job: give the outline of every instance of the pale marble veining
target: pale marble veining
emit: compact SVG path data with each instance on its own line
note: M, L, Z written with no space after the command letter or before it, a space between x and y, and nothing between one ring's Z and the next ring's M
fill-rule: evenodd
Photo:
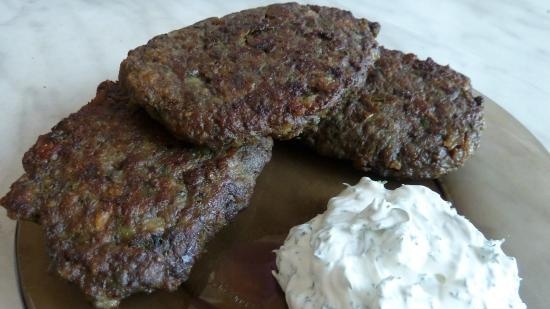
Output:
M273 1L164 1L160 3L149 1L32 1L2 0L0 4L0 141L0 194L7 192L9 186L22 172L21 157L38 136L48 131L50 127L91 99L99 82L106 79L116 79L119 64L129 49L144 43L154 35L172 30L211 16L220 16L233 11L266 4ZM449 1L430 0L412 1L403 0L389 1L316 1L315 3L350 9L355 15L378 21L383 25L379 40L386 47L413 52L424 58L430 56L439 63L447 64L471 77L474 87L498 102L532 131L546 147L550 149L550 25L550 2L542 0L497 0L477 1L473 0ZM5 211L0 210L0 308L21 308L14 271L13 246L14 223L4 216Z

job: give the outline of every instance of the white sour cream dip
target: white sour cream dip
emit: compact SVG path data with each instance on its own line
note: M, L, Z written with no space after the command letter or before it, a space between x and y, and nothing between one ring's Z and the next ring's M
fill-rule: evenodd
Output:
M292 228L283 246L276 251L278 271L273 273L285 293L289 308L312 309L398 309L402 308L427 309L521 309L526 307L519 297L519 280L516 259L505 255L500 247L503 241L487 239L472 223L462 216L436 193L423 186L404 185L394 190L386 190L383 183L363 177L357 185L351 186L329 201L326 212L301 225Z

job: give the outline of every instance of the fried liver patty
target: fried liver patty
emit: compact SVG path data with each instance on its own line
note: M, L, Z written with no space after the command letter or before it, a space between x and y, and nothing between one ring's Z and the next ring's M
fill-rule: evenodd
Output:
M313 130L304 135L305 141L314 147L322 154L343 159L353 160L354 164L362 170L375 172L385 177L408 178L436 178L461 166L479 145L480 133L484 125L483 116L482 98L473 96L469 79L448 67L439 65L429 58L423 61L411 54L380 48L380 58L369 73L365 85L334 110L328 118L322 120L317 130Z
M356 87L364 82L367 71L377 56L377 46L374 38L380 26L363 19L357 19L349 12L333 8L287 3L246 10L218 18L209 18L190 26L155 37L146 44L131 51L120 67L119 78L123 86L129 90L132 100L145 107L153 117L159 120L176 136L191 143L217 148L227 145L238 145L267 136L279 139L288 139L299 135L305 128L316 125L329 108L338 103L346 89Z
M116 306L121 299L137 292L150 292L155 289L175 290L188 276L191 268L209 238L246 206L251 196L256 178L264 165L270 159L272 142L269 138L261 139L258 143L217 152L204 148L186 145L175 139L147 115L140 107L128 104L127 98L118 85L112 82L104 82L99 86L96 99L55 126L50 133L40 136L35 145L25 154L23 162L26 173L11 186L11 191L0 200L11 218L36 221L44 228L53 268L62 277L77 284L96 305L103 308Z

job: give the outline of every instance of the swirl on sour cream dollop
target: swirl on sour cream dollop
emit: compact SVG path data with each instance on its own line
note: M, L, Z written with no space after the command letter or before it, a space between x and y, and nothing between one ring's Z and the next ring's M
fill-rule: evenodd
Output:
M394 190L384 189L384 183L363 177L357 185L348 187L339 195L329 200L326 212L301 225L292 228L283 246L276 251L278 271L274 275L285 293L289 308L357 309L391 309L410 308L451 309L455 308L482 309L521 309L526 307L519 297L519 280L516 260L504 254L501 248L502 241L485 239L484 235L437 194L424 186L404 185Z

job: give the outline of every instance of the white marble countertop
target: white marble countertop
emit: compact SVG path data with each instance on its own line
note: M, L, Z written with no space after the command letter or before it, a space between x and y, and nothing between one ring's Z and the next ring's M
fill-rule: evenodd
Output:
M210 16L220 16L230 12L269 3L265 1L214 1L199 4L194 1L165 1L161 4L153 1L36 1L0 0L0 7L0 196L7 192L10 184L22 173L21 156L35 141L38 135L47 132L50 127L91 99L99 82L106 79L116 79L119 64L129 49L145 43L152 36L187 25ZM426 0L410 1L406 0L386 1L317 1L316 3L348 9L356 15L380 22L382 26L379 42L387 47L416 53L423 58L429 56L439 63L447 64L471 77L474 87L493 99L523 123L546 147L550 149L550 34L550 2L542 0L460 0L452 1ZM15 224L4 216L5 211L0 209L0 308L22 308L14 270L13 236Z

